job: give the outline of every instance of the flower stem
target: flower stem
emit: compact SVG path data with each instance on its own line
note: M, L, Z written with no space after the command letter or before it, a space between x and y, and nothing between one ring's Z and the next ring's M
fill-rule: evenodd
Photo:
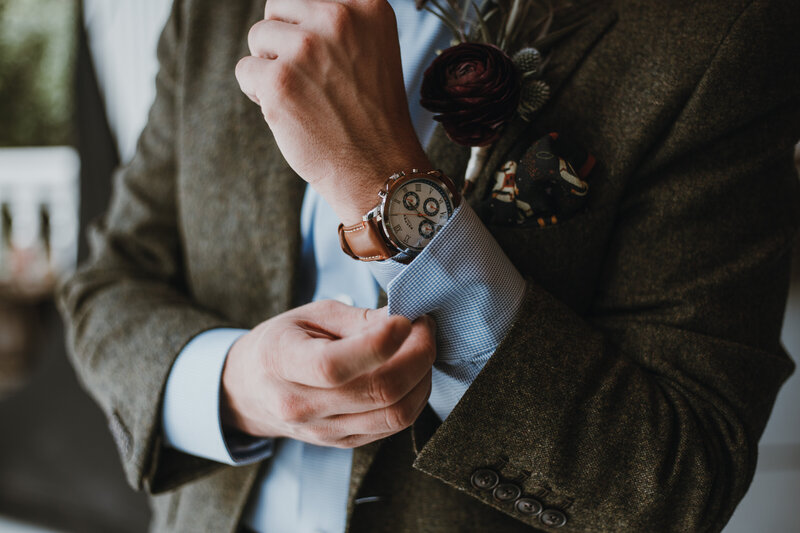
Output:
M483 169L489 153L491 146L473 146L471 150L470 156L465 173L465 181L469 184L474 184Z

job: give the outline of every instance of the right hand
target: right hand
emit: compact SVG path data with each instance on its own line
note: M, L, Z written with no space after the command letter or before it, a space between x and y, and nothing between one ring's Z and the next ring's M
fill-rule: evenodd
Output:
M412 323L406 318L388 315L386 309L370 310L348 306L331 300L310 303L267 320L243 336L232 346L224 367L222 401L223 424L254 436L265 437L286 437L318 445L345 448L360 446L396 433L411 425L424 408L431 390L431 370L435 357L435 323L426 315Z

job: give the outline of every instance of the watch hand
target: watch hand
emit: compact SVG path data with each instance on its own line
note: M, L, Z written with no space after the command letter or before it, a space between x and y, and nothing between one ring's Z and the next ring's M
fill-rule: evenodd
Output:
M415 214L419 217L423 218L430 223L435 227L436 227L436 223L435 223L431 220L425 215L417 211Z

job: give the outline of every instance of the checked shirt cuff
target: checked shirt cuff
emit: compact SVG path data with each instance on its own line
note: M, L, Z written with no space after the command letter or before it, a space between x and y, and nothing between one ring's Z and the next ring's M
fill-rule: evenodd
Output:
M450 413L503 339L521 305L525 291L525 281L470 206L465 202L422 252L408 265L389 260L369 263L373 274L387 293L389 314L401 315L413 320L424 314L430 314L437 322L437 359L433 372L433 388L429 403L442 420Z

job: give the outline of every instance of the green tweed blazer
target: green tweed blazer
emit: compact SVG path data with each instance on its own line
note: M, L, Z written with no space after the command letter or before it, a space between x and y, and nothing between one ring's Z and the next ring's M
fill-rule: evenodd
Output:
M444 423L427 411L409 430L355 451L348 507L348 532L522 532L551 529L529 508L494 498L491 474L475 487L472 474L482 468L568 518L563 532L704 532L721 530L749 486L756 463L758 443L778 390L794 366L778 341L787 288L791 246L800 221L800 188L793 169L792 147L800 137L800 36L800 4L795 0L616 0L596 10L591 20L553 46L545 75L553 97L532 123L517 121L507 127L468 200L479 203L491 187L493 174L510 152L533 142L542 131L560 131L591 151L600 162L591 175L587 207L571 219L546 228L488 227L527 281L525 302L502 344ZM165 448L159 427L162 395L173 360L189 340L202 331L221 326L251 327L291 307L300 242L299 215L305 185L283 160L260 113L239 90L233 71L238 59L247 54L247 31L262 15L264 0L177 0L159 46L161 66L156 100L134 160L116 174L114 194L107 215L91 229L92 257L61 289L60 304L67 321L73 361L79 377L106 415L131 485L152 494L153 531L234 533L261 466L228 467ZM435 165L457 180L462 179L468 153L437 132L427 151ZM382 496L377 503L354 503L365 496Z

